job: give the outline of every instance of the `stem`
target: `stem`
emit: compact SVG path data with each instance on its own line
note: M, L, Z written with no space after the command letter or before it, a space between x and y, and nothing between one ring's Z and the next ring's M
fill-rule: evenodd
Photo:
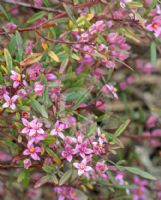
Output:
M43 6L39 7L35 6L27 3L21 2L14 0L1 0L2 2L16 5L24 7L31 8L39 10L48 11L46 12L51 12L62 13L63 11L57 9L45 7L41 7Z

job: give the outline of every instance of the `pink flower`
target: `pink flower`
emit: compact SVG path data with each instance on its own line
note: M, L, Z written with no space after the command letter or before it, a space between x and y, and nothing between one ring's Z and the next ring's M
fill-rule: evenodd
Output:
M17 91L17 95L21 98L24 99L25 98L27 94L25 90L23 89L21 89Z
M24 168L27 169L31 166L31 160L29 159L25 159L24 162Z
M147 119L146 124L148 128L154 128L158 119L158 116L154 115L152 115Z
M11 73L13 74L9 77L15 82L13 84L13 88L17 88L19 85L21 81L21 77L22 79L21 75L16 72L12 70Z
M93 151L95 155L102 155L106 153L105 146L102 142L95 142L91 143L93 144Z
M31 128L29 134L29 136L34 136L36 134L44 134L44 130L42 128L43 124L39 122L37 118L36 118L32 120L29 125Z
M85 157L81 162L82 163L73 163L73 166L78 169L78 175L81 176L81 175L86 173L90 171L93 171L92 167L88 166L87 165L87 161Z
M61 138L64 139L65 137L63 133L63 132L67 127L68 129L68 127L67 123L63 122L62 122L58 120L59 121L56 121L55 125L55 129L52 130L50 134L53 135L57 135Z
M14 102L17 100L18 96L19 95L15 95L11 98L6 94L4 94L4 98L6 102L1 106L4 108L10 107L13 111L14 110L16 109L16 106Z
M75 149L74 150L74 154L75 154L79 153L82 158L83 158L87 155L85 154L90 154L94 151L92 149L88 148L87 147L88 143L87 145L87 142L84 142L80 144L77 144Z
M107 105L104 101L100 100L97 100L95 106L96 104L96 108L99 110L103 111L107 109Z
M101 90L102 92L106 94L111 93L112 93L112 94L116 100L117 98L118 100L118 96L116 92L117 91L116 88L115 88L110 84L106 84L106 86L105 84Z
M89 31L89 33L93 35L93 34L97 34L104 31L105 27L105 24L103 20L99 20L101 21L98 21L90 27L88 31Z
M153 31L155 36L158 37L160 36L161 32L161 17L160 16L156 16L152 19L154 20L149 24L148 24L146 28L148 29L146 30Z
M28 144L27 147L29 149L24 150L23 155L30 155L33 160L40 160L40 158L37 154L37 153L41 153L41 148L39 147L34 147L33 144Z
M107 179L106 170L107 172L108 168L105 164L101 162L97 162L96 167L96 172L97 170L99 177L100 175L103 179Z
M37 76L38 78L39 76L43 70L42 65L40 63L36 63L32 65L27 69L27 74L28 74L30 79L32 80L36 80Z
M100 127L99 129L98 127L97 133L99 137L98 141L100 142L98 143L107 143L107 140L105 134L101 133Z
M52 74L53 73L49 73L45 75L45 76L47 80L48 81L52 81L57 79L56 75Z
M0 86L0 100L3 99L4 94L7 94L8 96L8 92L6 90L6 86Z
M16 30L17 26L16 24L12 23L7 23L7 27L8 31L12 32Z
M105 173L108 169L108 168L105 164L101 162L97 162L96 166L96 170L100 173Z
M32 51L34 47L34 45L32 41L29 41L25 50L25 52L27 55L31 55L32 53Z
M58 195L58 200L66 200L67 199L78 200L78 197L77 196L74 188L70 187L62 186L64 187L55 187L54 190Z
M126 81L123 81L119 83L119 85L122 90L126 90L127 89L127 85Z
M72 156L74 153L74 151L70 145L66 145L65 147L65 151L63 151L61 155L62 155L63 158L66 158L70 163L72 160L73 156Z
M133 200L147 200L147 191L146 186L148 186L148 182L147 180L143 180L139 179L136 175L134 178L134 183L136 186L136 188L131 190L131 191L133 195Z
M22 122L25 127L26 128L23 128L21 132L28 135L31 129L30 123L27 119L23 118L22 117Z
M43 84L39 81L40 82L36 82L34 86L34 90L38 96L42 96L44 89L45 89Z
M37 143L42 140L45 140L43 139L49 135L47 134L46 134L42 128L43 124L39 122L37 118L36 118L30 122L27 119L23 118L22 119L23 125L26 126L22 129L21 133L23 133L29 136L30 137L29 139L29 143L32 144L33 142Z
M41 7L43 3L43 0L34 0L34 6L39 7Z
M118 173L115 177L115 179L120 185L124 185L124 175L122 173Z

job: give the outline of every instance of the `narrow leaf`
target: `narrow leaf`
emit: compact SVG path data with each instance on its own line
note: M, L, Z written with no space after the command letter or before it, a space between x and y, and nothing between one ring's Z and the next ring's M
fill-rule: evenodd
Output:
M23 50L23 42L20 34L17 30L16 32L16 41L18 52L18 60L21 61L22 60Z
M155 42L151 42L150 49L151 62L155 67L157 60L157 53L156 46Z
M129 125L130 121L131 120L126 120L116 131L114 134L114 137L117 137L121 135L127 127Z
M10 72L12 70L13 66L12 62L12 58L9 51L7 51L9 50L5 48L4 50L4 54L7 67L8 71Z
M40 11L40 12L35 13L32 17L27 20L28 25L29 24L32 23L37 20L41 18L45 15L45 12L44 11Z
M60 60L58 56L52 51L49 51L48 54L55 62L60 62Z
M67 171L63 174L63 175L59 181L59 185L62 185L68 181L72 174L72 170L71 169Z
M156 180L156 178L147 172L144 171L135 167L125 167L124 169L131 173L136 174L144 178L152 180Z
M37 101L34 99L32 99L31 102L31 104L34 110L40 113L41 113L42 116L46 118L48 118L48 114L46 110L44 105L42 105Z
M21 66L25 66L33 64L39 61L40 61L40 60L42 56L42 54L38 53L34 53L22 61L20 63Z

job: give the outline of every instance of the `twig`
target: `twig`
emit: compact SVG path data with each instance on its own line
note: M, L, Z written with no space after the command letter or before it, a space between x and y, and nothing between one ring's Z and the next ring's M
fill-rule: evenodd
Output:
M12 4L21 6L25 7L30 8L41 10L49 12L61 13L64 12L64 11L52 8L44 7L40 6L42 7L38 7L27 3L21 2L14 0L1 0L2 2Z

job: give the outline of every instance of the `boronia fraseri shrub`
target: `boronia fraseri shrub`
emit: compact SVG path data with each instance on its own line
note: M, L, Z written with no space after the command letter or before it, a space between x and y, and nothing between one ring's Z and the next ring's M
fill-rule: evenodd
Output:
M45 198L63 200L67 199L76 200L96 199L103 200L122 200L127 199L140 200L161 199L160 184L155 173L151 172L147 166L137 158L145 161L145 156L142 152L137 156L134 148L127 148L130 139L140 143L147 138L149 148L160 145L161 129L156 126L159 116L155 114L140 119L129 113L133 106L140 110L145 109L127 101L133 101L138 94L133 94L129 92L141 78L147 80L150 75L156 73L157 55L161 54L161 11L160 0L75 0L71 1L39 0L1 0L0 5L1 24L0 33L0 154L0 193L1 199L7 199L7 193L11 193L11 199L41 199L42 192ZM121 99L123 101L122 108L119 107ZM143 134L139 134L139 130L144 130Z

